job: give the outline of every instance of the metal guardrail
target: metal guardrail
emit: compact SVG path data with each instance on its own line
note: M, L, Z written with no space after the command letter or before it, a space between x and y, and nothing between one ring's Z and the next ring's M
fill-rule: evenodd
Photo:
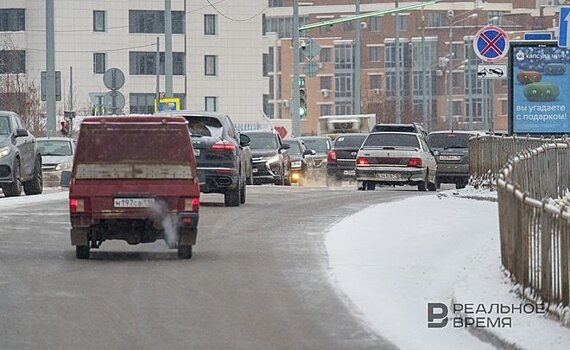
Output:
M570 142L545 144L534 149L523 151L510 159L498 173L496 182L498 195L501 253L502 265L511 272L516 281L525 287L529 287L545 302L570 306L570 208L559 204L553 199L563 197L570 186Z
M470 173L474 181L489 180L493 183L498 173L511 157L520 152L527 149L534 149L547 142L555 142L555 139L528 137L484 135L473 137L469 140Z

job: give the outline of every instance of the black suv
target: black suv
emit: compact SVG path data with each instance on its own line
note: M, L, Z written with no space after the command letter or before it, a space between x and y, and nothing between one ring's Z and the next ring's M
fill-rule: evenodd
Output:
M41 155L34 136L26 130L19 116L15 112L0 111L0 185L5 197L17 196L21 195L22 187L26 195L33 195L42 193L43 188L42 167L42 162Z
M335 139L332 150L328 153L327 164L327 186L333 185L342 180L355 180L356 176L355 172L356 166L355 162L357 154L368 134L341 134Z
M248 146L250 141L248 137L237 132L230 117L226 114L214 112L173 111L159 114L161 115L182 116L188 121L188 128L190 132L196 160L201 192L206 193L219 193L224 194L225 206L238 206L246 202L246 186L247 170L251 161L248 157L243 148Z
M265 130L261 131L249 131L245 133L250 139L250 147L252 155L253 171L253 184L273 183L277 185L281 185L290 186L292 181L291 164L290 158L286 150L290 148L290 145L284 143L278 133L273 130Z

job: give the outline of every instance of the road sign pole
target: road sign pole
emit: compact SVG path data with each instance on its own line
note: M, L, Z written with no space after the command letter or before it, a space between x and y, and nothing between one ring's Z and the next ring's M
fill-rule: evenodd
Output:
M293 52L293 78L292 87L293 93L291 106L293 122L292 127L293 137L297 137L301 136L300 125L300 102L299 104L300 96L299 86L300 76L299 43L299 7L298 0L293 0L293 36L292 40Z
M54 31L54 0L46 0L46 80L47 124L47 136L56 136L56 107L55 76L55 54Z
M396 100L395 123L401 123L401 106L400 102L401 98L400 73L400 49L399 51L400 42L399 44L400 34L399 17L398 12L396 12L395 17L396 25L395 48L395 76ZM400 3L396 0L395 3L395 7L398 8Z
M171 0L165 0L165 96L169 98L173 97L173 69L172 36L172 21Z
M358 20L356 21L355 36L355 46L354 79L354 114L361 114L361 89L360 85L361 55L360 51L361 37L361 32L360 21ZM356 0L356 16L360 15L360 0Z

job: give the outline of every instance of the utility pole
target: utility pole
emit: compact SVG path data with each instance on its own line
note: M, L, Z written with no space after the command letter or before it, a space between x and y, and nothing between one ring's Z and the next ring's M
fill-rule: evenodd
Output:
M300 76L299 43L299 5L298 0L293 0L293 36L292 40L293 52L293 78L292 87L293 93L291 106L293 121L292 126L293 136L297 137L301 136L300 127L300 97L299 86Z
M472 50L471 40L468 39L467 47L468 75L468 94L469 108L468 112L469 128L470 131L473 130L473 121L474 117L473 115L474 111L473 90L473 82L476 86L476 81L474 81L472 71Z
M494 133L494 104L495 84L495 80L490 80L489 82L490 86L489 93L490 97L489 104L489 131L493 133Z
M70 73L69 92L69 111L73 111L74 110L73 91L73 68L71 65L69 69Z
M430 130L427 107L427 92L428 94L427 86L427 82L426 75L427 77L425 50L426 50L425 43L425 19L424 10L422 7L422 15L421 17L422 21L421 44L421 64L422 88L422 115L423 119L422 119L424 127L428 130Z
M156 84L156 98L158 104L160 97L160 44L159 37L156 37L156 56L155 54L156 60L155 58L156 81L155 86Z
M355 45L354 80L354 114L361 114L361 81L360 77L361 63L361 47L360 49L361 41L361 31L360 20L356 21L355 35L356 39L355 41ZM360 0L356 0L356 16L360 15Z
M173 97L173 68L172 45L172 17L171 0L165 0L165 12L164 16L165 20L165 95L169 98Z
M55 84L55 54L54 31L54 0L46 0L46 79L47 125L47 135L52 137L56 135L56 107Z
M451 131L453 129L452 108L452 67L453 59L452 44L453 12L448 12L449 29L448 38L448 62L447 77L447 109L448 127Z
M400 102L401 98L400 75L400 51L399 47L400 35L400 30L399 15L396 11L395 18L396 26L395 49L395 77L396 99L396 104L395 123L401 123L401 106ZM395 7L398 8L399 4L398 0L395 0Z

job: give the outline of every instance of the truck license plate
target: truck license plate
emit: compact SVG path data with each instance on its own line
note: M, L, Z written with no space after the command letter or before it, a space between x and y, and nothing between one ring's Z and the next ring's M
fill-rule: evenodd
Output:
M114 207L119 208L145 208L152 207L154 204L154 198L114 198Z

